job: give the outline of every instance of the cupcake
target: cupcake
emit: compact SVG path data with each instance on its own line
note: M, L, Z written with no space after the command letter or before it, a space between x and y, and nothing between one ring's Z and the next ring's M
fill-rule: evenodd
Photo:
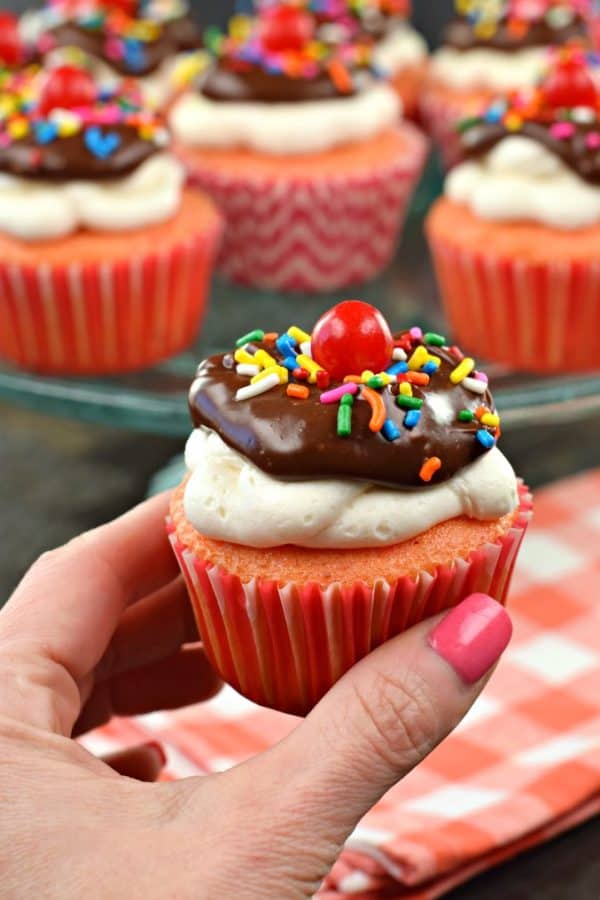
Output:
M600 368L600 95L579 51L560 51L554 68L539 88L495 102L480 116L470 119L462 126L462 148L467 158L447 176L444 195L432 208L426 227L443 298L454 335L468 350L476 348L488 359L533 372L589 371Z
M531 499L497 446L501 426L484 373L442 336L413 329L393 336L381 313L361 301L346 301L324 315L310 335L294 325L281 335L256 330L239 338L235 349L202 362L189 395L194 430L186 446L187 477L173 495L168 530L189 591L206 653L224 679L253 701L291 713L305 714L347 669L381 643L426 618L456 604L474 591L484 591L504 603L531 507Z
M491 3L484 0L456 0L456 15L445 30L441 47L432 54L427 78L421 96L421 112L423 120L436 140L446 164L451 165L460 159L460 144L456 134L456 125L461 119L478 114L500 93L534 87L547 64L548 50L552 47L575 43L589 45L588 0L497 0Z
M24 367L46 373L95 374L138 369L184 348L194 338L204 311L207 286L220 232L220 217L210 201L198 192L183 189L183 168L169 151L169 136L162 122L142 108L138 92L126 88L98 90L87 72L64 65L49 73L41 89L24 74L5 79L0 108L0 356Z
M73 62L88 67L95 80L104 87L112 87L125 78L135 79L142 92L144 102L158 108L167 104L176 90L176 72L192 51L201 50L203 43L201 32L189 16L184 2L162 3L156 0L148 5L131 0L76 2L69 0L58 0L47 4L43 10L24 14L21 28L30 43L34 43L48 67Z
M193 183L213 196L228 220L220 268L233 280L263 288L313 291L330 290L373 277L387 264L394 252L409 201L423 166L427 142L412 125L398 123L399 100L391 87L373 77L369 47L356 45L331 46L315 40L315 20L307 12L284 5L266 9L241 37L236 29L219 43L217 60L204 74L197 89L189 92L175 104L169 121Z

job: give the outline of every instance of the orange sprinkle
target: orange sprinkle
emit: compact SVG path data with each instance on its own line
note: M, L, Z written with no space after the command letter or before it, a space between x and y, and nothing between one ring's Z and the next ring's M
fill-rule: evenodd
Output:
M430 381L430 376L426 373L409 371L411 372L404 373L404 377L409 383L421 386L425 386L429 385Z
M362 376L356 375L349 375L344 377L343 382L346 383L354 383L361 384L362 382Z
M309 389L306 385L294 384L288 384L286 393L288 397L305 400L309 397L310 393Z
M483 415L487 414L491 411L485 406L480 406L476 409L475 414L476 417L479 421L483 416Z
M271 343L275 343L279 336L279 334L274 332L270 332L272 333L265 333L263 340L264 342Z
M380 432L386 420L386 408L382 396L374 390L369 388L363 388L362 396L370 405L372 413L371 419L369 423L369 427L372 432Z
M334 59L329 62L328 67L329 74L336 88L342 93L351 93L353 89L353 83L347 68L340 60Z
M427 483L430 482L434 474L442 467L442 463L439 457L434 456L425 460L419 473L421 480Z

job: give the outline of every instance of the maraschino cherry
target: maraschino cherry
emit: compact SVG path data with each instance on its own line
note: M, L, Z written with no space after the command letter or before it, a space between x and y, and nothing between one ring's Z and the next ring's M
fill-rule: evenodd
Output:
M598 92L595 84L587 68L585 58L581 51L565 50L560 53L550 73L542 85L543 94L546 104L553 109L580 107L594 107L598 99Z
M315 31L315 25L312 16L302 9L284 3L267 9L261 14L259 25L259 38L264 49L276 53L291 51L301 51L307 43L313 39Z
M91 75L83 69L70 65L62 65L49 72L41 92L39 107L40 112L45 115L58 108L63 109L71 109L93 105L97 96L97 87Z
M341 380L348 375L360 375L365 369L378 374L391 364L394 345L393 337L388 324L379 310L367 303L357 300L347 300L335 306L321 317L313 330L311 340L311 350L314 360L330 373L332 380Z
M23 49L19 33L17 18L10 12L4 11L0 13L0 64L9 67L19 66L23 59Z
M103 0L103 6L109 10L116 10L123 13L130 18L136 18L139 5L138 0Z

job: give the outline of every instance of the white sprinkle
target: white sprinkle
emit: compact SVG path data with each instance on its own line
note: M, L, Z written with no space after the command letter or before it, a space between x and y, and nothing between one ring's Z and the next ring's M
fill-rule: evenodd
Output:
M571 112L571 116L574 121L581 124L588 124L594 122L596 118L595 110L589 107L583 107L575 107Z
M488 388L487 383L471 377L467 377L462 380L461 385L463 387L470 392L481 395L485 394Z
M300 351L303 355L307 356L312 359L311 341L307 341L300 344Z
M247 400L266 392L280 384L279 374L274 373L256 382L238 390L235 396L235 401Z
M393 355L392 357L394 361L407 361L407 355L405 351L400 347L396 347L393 351Z
M248 364L238 364L236 367L236 371L238 375L252 377L258 374L262 370L258 365Z

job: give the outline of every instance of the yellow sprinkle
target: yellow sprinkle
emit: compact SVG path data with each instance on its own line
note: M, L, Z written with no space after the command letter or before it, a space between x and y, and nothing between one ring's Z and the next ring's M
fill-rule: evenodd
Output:
M288 370L284 367L278 366L277 364L264 368L263 371L252 377L250 383L255 384L267 377L274 374L278 376L280 384L285 384L288 382L289 378Z
M210 59L209 55L203 51L199 51L188 55L175 65L172 76L172 81L176 87L182 88L187 86L193 82L208 66Z
M435 355L429 354L428 355L426 363L427 362L431 362L435 363L438 367L441 366L441 358Z
M131 21L129 37L145 42L155 41L158 37L160 32L158 23L151 20L138 20L137 22Z
M295 339L299 345L303 343L311 341L311 335L296 326L293 326L288 329L287 334L291 337Z
M429 355L427 350L422 344L415 349L408 361L408 366L411 371L419 371L422 367L428 360Z
M138 134L141 139L145 140L149 140L153 138L156 132L155 126L147 124L142 124L138 129Z
M454 384L458 384L471 374L475 368L475 362L473 358L465 357L450 375L450 381Z
M400 395L412 397L413 396L413 392L411 384L407 382L401 382L399 388Z
M51 114L50 119L56 124L59 136L64 137L69 137L78 133L81 129L81 122L78 117L64 110L60 110Z
M378 373L378 377L380 378L382 383L387 386L391 383L391 376L389 376L386 372L385 372Z
M273 356L263 349L260 349L256 351L254 358L254 363L259 365L266 369L277 365L277 362Z
M15 112L17 108L17 103L16 99L8 95L0 96L0 116L7 117Z
M522 128L523 121L521 117L515 113L508 113L504 120L504 124L508 131L518 131Z
M498 427L500 423L500 419L498 415L490 413L487 413L482 416L480 420L482 424L491 427Z
M374 378L375 373L369 370L366 370L362 372L361 376L361 380L363 383L367 383L373 376Z
M251 32L252 24L249 16L241 15L234 15L229 22L229 35L236 40L245 41Z
M316 383L316 376L319 371L323 371L322 367L309 357L300 353L297 357L298 366L305 369L309 372L309 382L313 384Z
M237 363L244 364L256 365L257 363L255 357L242 348L240 348L235 351L234 358Z
M13 120L8 124L7 131L12 138L17 139L25 137L29 130L29 126L27 120L23 118L18 118Z

